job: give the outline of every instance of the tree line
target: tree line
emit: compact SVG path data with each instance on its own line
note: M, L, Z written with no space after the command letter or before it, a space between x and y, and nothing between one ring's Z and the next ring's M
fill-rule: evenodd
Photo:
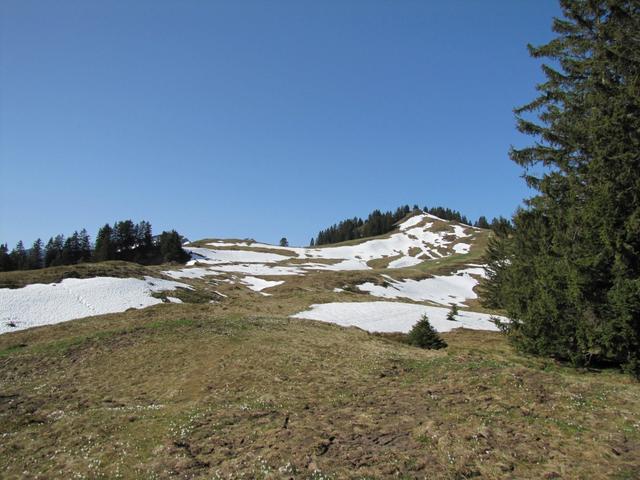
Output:
M514 215L512 227L498 229L487 250L488 279L483 285L485 306L504 309L511 321L503 327L516 346L523 351L567 361L575 365L617 365L640 377L640 84L640 8L637 1L614 0L561 0L564 18L555 19L552 27L557 36L545 46L529 47L532 57L551 59L551 64L544 64L545 82L537 86L541 96L516 111L518 130L535 138L533 146L510 150L511 159L525 169L525 180L537 193ZM535 165L545 167L542 174L533 174Z
M365 220L358 217L343 220L319 232L310 242L310 246L329 244L386 234L395 228L395 224L411 213L429 213L445 220L471 225L467 217L456 210L443 207L423 207L404 205L393 211L383 212L377 209L370 213ZM473 225L480 228L491 229L499 228L510 221L503 217L493 218L490 223L485 216L481 216Z
M106 224L100 228L94 245L85 228L66 237L60 234L50 238L45 245L40 238L34 241L30 248L26 248L21 239L10 252L6 244L0 244L0 271L30 270L65 265L112 260L123 260L147 265L168 262L186 262L191 256L182 248L183 238L175 230L163 231L159 236L153 236L151 223L143 220L136 224L132 220L116 221L113 226Z

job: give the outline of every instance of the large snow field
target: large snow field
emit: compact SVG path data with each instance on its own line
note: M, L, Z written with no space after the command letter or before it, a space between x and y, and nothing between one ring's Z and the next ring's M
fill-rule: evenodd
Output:
M152 292L169 291L179 288L193 288L188 285L177 282L150 277L144 279L103 277L84 279L65 279L60 283L28 285L17 289L0 289L0 334L42 325L53 324L84 317L109 313L121 312L131 308L142 308L163 302L152 296Z
M440 276L419 280L407 279L399 281L385 275L387 286L377 285L370 282L358 285L358 289L369 293L374 296L385 298L406 298L416 301L428 301L445 305L455 304L459 306L465 306L464 300L478 298L473 289L479 281L471 275L481 276L485 273L483 268L467 268L446 276Z
M372 332L397 332L408 333L414 324L420 319L423 314L427 315L432 326L439 332L446 332L458 328L498 331L497 326L490 320L491 316L487 314L473 312L461 311L457 317L457 321L450 321L446 319L449 309L397 302L376 301L374 302L354 302L315 304L305 311L292 315L293 318L316 320L346 326L354 326ZM502 317L498 317L502 322L507 320Z

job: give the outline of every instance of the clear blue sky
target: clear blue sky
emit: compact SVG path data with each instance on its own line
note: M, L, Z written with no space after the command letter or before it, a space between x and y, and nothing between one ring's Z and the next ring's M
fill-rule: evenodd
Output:
M271 243L286 235L293 244L305 244L318 230L345 217L367 214L373 208L392 209L402 204L441 205L461 210L468 217L510 215L528 193L519 168L508 159L509 146L530 142L516 132L512 108L535 98L534 84L541 80L540 63L527 56L526 43L542 43L552 38L551 19L560 14L556 0L478 0L177 1L67 1L0 0L0 241L14 245L19 238L29 244L35 239L86 227L93 236L100 224L126 218L151 220L156 232L173 227L192 239L207 237L251 237Z

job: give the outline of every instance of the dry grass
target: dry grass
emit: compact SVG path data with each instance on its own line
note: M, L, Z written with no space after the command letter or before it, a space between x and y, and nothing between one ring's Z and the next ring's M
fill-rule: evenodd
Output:
M90 263L53 267L43 269L6 272L0 272L0 288L18 288L29 284L38 283L51 283L58 282L66 278L90 278L99 276L103 276L123 278L142 278L147 275L153 275L157 274L159 270L157 266L146 267L135 263L120 261L106 261L108 262ZM163 269L174 268L177 266L163 265Z
M303 276L269 277L286 281L265 297L238 284L224 283L235 274L181 280L197 288L169 293L191 303L162 305L0 335L0 478L148 478L381 479L385 478L502 479L554 478L577 479L635 479L640 471L640 384L614 371L577 371L554 362L516 354L500 334L461 330L442 335L450 346L444 351L424 351L403 344L401 335L372 335L357 329L287 318L314 303L337 301L370 301L374 298L353 288L362 282L381 282L381 272L399 279L449 273L478 258L489 233L478 232L471 254L424 262L412 269L310 272ZM67 276L155 276L168 266L141 267L121 261L1 275L0 280L17 286L34 281L56 281ZM335 294L336 286L350 291Z
M354 329L275 316L254 317L227 313L221 305L163 305L0 336L0 477L5 478L554 478L634 478L640 467L640 385L613 371L584 372L515 354L498 333L460 331L444 335L450 347L445 351L424 351Z

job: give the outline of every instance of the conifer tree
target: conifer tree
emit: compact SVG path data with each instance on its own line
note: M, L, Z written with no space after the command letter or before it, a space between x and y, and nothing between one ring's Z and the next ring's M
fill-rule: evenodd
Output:
M408 335L408 342L413 345L427 349L439 349L447 347L446 343L438 334L429 321L428 317L425 313L421 318L412 328Z
M480 216L473 226L484 229L489 229L490 225L485 216Z
M64 245L62 249L61 262L64 265L70 265L75 264L79 262L81 258L80 241L79 233L76 230L72 235L65 240Z
M286 237L282 237L280 240L279 245L282 247L288 247L289 245L288 241Z
M106 224L100 228L96 237L96 243L93 257L94 261L102 261L113 260L115 257L115 251L113 239L113 230L109 224Z
M64 239L63 235L58 235L49 239L45 248L44 261L44 266L46 267L57 266L62 264L62 254L64 243Z
M20 239L12 251L10 255L11 259L11 263L13 264L14 268L18 270L22 270L27 268L27 254L23 243Z
M458 308L456 304L451 304L451 307L447 315L447 320L452 321L456 321L456 317L459 313Z
M506 267L498 270L503 281L501 301L512 320L507 327L512 339L522 350L569 360L579 365L600 362L619 364L640 376L640 148L640 3L629 0L560 0L564 18L554 20L553 27L556 37L544 46L529 47L532 57L551 59L553 63L542 65L547 79L537 87L541 96L518 110L518 130L535 138L533 146L510 151L511 159L524 168L527 184L538 192L514 217L514 229L508 240Z
M137 240L136 241L137 247L141 252L143 256L147 256L151 255L154 247L153 242L152 227L149 221L140 221L136 227Z
M33 244L28 253L27 266L28 269L39 269L43 267L43 242L39 237Z
M114 245L116 258L124 260L129 260L133 258L134 254L133 250L136 244L136 229L134 223L130 220L126 220L124 221L116 222L113 227L114 235Z
M79 262L87 262L91 261L92 257L92 250L91 241L86 229L83 228L79 233L78 237L79 257Z
M180 262L182 263L189 259L189 255L182 247L182 241L180 235L174 230L168 231L170 232L164 231L160 236L160 251L163 262Z
M10 271L14 269L14 268L10 254L9 253L8 246L5 242L5 244L0 244L0 271Z

